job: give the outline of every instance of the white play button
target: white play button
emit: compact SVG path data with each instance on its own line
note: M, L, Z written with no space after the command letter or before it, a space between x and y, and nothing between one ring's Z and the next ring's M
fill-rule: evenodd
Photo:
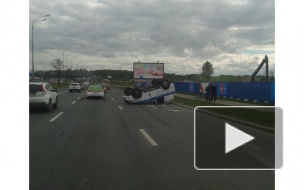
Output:
M240 146L254 139L254 137L245 133L242 131L234 127L227 123L225 123L225 152L226 154Z

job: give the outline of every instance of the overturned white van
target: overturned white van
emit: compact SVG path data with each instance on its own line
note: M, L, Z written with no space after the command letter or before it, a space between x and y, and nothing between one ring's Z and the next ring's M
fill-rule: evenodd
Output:
M160 80L153 80L151 86L142 89L138 88L132 88L128 87L124 89L124 93L122 96L123 101L127 103L142 104L144 104L152 102L166 102L174 99L175 88L173 83L170 84L166 79L162 79Z

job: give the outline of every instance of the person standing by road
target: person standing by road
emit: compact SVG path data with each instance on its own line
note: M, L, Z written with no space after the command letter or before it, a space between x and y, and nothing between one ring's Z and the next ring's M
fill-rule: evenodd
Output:
M217 102L216 101L216 84L212 84L211 89L211 101Z
M205 92L206 90L206 102L210 101L208 102L210 102L211 89L211 85L210 84L206 87Z

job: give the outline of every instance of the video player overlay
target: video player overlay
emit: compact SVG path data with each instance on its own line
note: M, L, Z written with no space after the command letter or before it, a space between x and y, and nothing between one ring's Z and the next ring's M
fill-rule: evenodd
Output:
M270 106L199 106L194 109L194 146L195 152L194 159L194 165L197 170L214 169L218 169L222 170L229 169L273 169L282 167L282 116L283 116L281 108Z

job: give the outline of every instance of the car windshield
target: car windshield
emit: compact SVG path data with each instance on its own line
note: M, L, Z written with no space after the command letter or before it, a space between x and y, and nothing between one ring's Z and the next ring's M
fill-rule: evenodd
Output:
M80 84L76 83L73 83L69 85L73 86L78 86Z
M30 93L35 93L41 91L41 85L39 84L31 84L30 83L29 88Z

